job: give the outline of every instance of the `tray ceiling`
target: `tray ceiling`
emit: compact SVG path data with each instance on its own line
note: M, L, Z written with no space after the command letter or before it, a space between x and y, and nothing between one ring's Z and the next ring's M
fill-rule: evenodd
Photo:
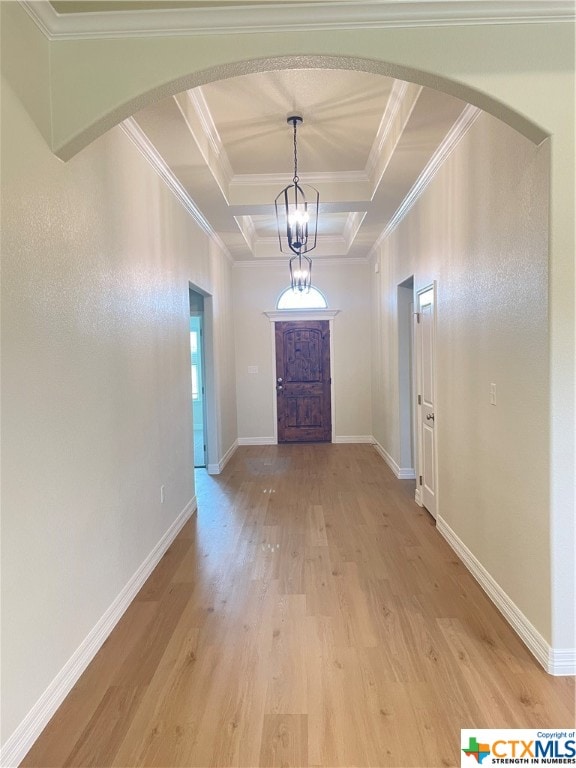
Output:
M281 258L276 234L274 198L293 177L293 127L286 122L287 114L302 113L305 122L298 130L299 175L302 181L313 184L320 190L321 210L318 245L314 257L365 260L467 105L451 96L408 83L368 73L336 70L303 69L250 74L210 83L148 106L133 117L140 131L234 259L243 262Z

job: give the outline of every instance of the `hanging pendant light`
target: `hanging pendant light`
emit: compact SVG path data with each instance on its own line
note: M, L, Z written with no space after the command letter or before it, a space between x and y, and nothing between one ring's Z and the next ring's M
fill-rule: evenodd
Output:
M299 184L297 150L297 126L303 122L303 118L297 114L287 117L287 122L293 126L294 161L294 171L293 182L282 190L275 200L275 205L280 251L284 253L292 252L289 262L291 287L296 292L309 292L311 285L312 260L306 254L316 247L319 199L319 192L309 184Z
M294 292L302 292L309 293L311 286L312 259L304 254L293 255L289 260L290 282L291 287Z

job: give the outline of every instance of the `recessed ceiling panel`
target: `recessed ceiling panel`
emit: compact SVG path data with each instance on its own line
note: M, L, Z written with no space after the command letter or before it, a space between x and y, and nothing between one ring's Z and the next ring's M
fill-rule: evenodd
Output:
M319 222L319 235L330 236L344 236L345 229L348 221L349 213L332 213L328 214L324 213ZM253 215L251 217L254 227L257 236L261 238L270 237L277 237L277 225L275 215Z
M288 114L301 114L305 121L298 129L298 152L299 170L306 174L331 172L364 171L394 80L377 75L350 71L307 69L250 74L202 86L202 92L233 170L234 174L293 173L293 128L285 122Z

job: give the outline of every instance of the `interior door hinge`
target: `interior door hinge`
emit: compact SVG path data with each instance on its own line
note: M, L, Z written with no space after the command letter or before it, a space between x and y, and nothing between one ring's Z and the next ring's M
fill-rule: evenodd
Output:
M423 477L421 474L419 477L419 484L422 485L423 483Z
M421 395L419 393L418 398L418 405L421 405L422 403Z
M418 312L414 312L414 314L416 318L416 321L419 325L420 321L420 313Z

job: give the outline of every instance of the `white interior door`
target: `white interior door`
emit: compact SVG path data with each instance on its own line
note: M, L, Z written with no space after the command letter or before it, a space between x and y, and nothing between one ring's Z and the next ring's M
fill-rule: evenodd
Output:
M418 390L419 474L420 501L436 519L437 495L436 442L435 427L435 288L431 287L417 293L417 322L416 327L418 358Z

